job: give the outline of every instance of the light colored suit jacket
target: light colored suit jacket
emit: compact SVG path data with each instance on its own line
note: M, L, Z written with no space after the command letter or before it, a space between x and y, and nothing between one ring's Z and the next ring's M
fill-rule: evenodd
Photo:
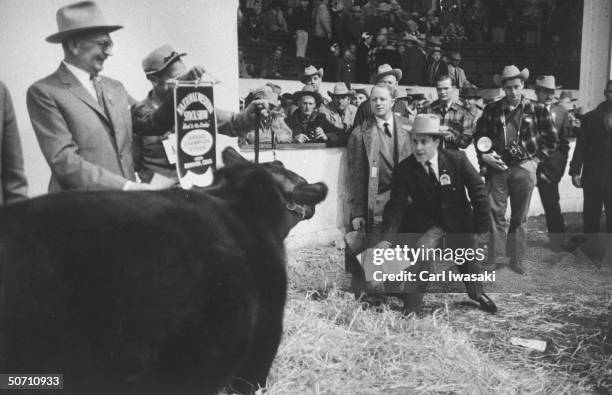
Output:
M369 231L373 222L375 199L378 193L380 148L380 140L374 115L355 128L349 137L347 151L348 156L350 217L366 217L366 229ZM405 117L394 114L394 132L397 133L399 148L399 158L400 162L412 153L412 147L408 132L412 123Z
M27 93L27 107L39 144L52 172L49 188L49 192L76 189L122 189L128 180L134 180L134 169L132 159L132 122L130 108L134 102L120 82L103 76L100 81L104 94L104 100L109 114L108 118L103 108L69 70L66 66L62 63L56 72L30 86Z
M0 205L27 198L27 183L24 171L22 148L14 111L11 99L8 91L5 85L0 82Z

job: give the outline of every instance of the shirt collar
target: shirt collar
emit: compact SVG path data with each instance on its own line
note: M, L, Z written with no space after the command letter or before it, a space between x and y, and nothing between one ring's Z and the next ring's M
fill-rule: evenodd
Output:
M91 83L90 76L91 75L87 72L65 61L62 61L63 63L68 69L82 84L86 86Z
M434 155L429 161L431 164L432 169L433 169L437 179L438 177L439 172L438 167L438 152L437 148L434 154ZM428 161L424 161L422 162L418 162L425 168L426 172L428 172L428 168L426 162Z
M384 123L388 123L389 130L393 133L394 127L394 118L392 114L387 121L375 116L375 118L377 125L380 130L384 130Z

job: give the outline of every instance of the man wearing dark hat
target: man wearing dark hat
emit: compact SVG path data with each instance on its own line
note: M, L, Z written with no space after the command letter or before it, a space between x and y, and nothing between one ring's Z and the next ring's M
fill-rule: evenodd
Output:
M413 153L399 164L395 172L390 199L384 209L383 226L384 242L376 246L389 247L396 234L416 234L421 235L416 243L408 243L425 249L440 247L443 237L447 248L472 248L476 242L483 243L487 240L490 227L489 220L489 207L486 188L479 175L463 152L441 149L440 144L446 133L438 117L432 114L420 114L415 117L410 136ZM406 283L398 291L403 294L405 313L419 312L424 290L427 286L427 282L417 285L421 292L415 292L415 284ZM496 312L497 308L490 298L483 292L482 284L477 281L466 281L465 285L470 298L478 302L483 310L492 313ZM477 260L473 259L455 263L460 272L466 274L477 274L482 271ZM429 262L420 260L414 267L405 267L409 271L430 271ZM407 240L394 240L404 245Z
M436 88L438 99L430 104L426 111L439 117L442 125L447 126L449 130L442 141L443 148L455 150L468 148L472 140L473 130L473 117L455 98L456 90L452 78L446 74L438 80L436 84Z
M595 235L600 232L600 220L603 205L606 216L606 233L612 233L612 145L610 136L612 135L612 80L608 80L604 91L605 101L601 103L592 111L585 114L577 139L569 171L574 186L583 189L584 202L583 215L583 221L584 233L591 239L595 239ZM595 262L601 262L604 257L605 248L589 248L585 251Z
M494 240L489 251L491 263L495 262L496 253L503 254L504 249L510 260L510 267L519 274L523 274L525 270L523 263L527 247L525 225L530 204L532 192L535 186L537 162L545 148L552 153L559 142L547 110L530 102L523 94L524 83L530 74L527 69L520 70L514 65L504 67L502 74L493 76L494 82L504 90L505 97L486 106L476 128L474 139L481 171L485 176L488 189L493 222L492 227ZM506 213L508 197L510 199L511 211L510 225L506 236Z
M335 126L322 114L318 112L317 108L321 105L321 97L319 93L315 91L313 87L309 85L305 85L303 89L294 93L294 100L298 107L285 121L293 133L293 140L298 143L319 142L341 142L344 134L343 129Z
M460 52L453 52L450 57L450 64L446 67L448 67L448 74L452 79L455 86L459 89L471 87L475 88L477 87L467 79L466 74L464 70L460 65L461 60L462 60Z
M63 44L64 58L56 72L32 85L27 91L27 104L32 124L42 151L52 171L49 187L50 192L74 189L150 189L147 184L136 183L132 153L132 118L130 107L134 102L120 82L100 75L107 58L112 55L113 43L109 34L123 26L107 24L98 6L89 0L60 8L57 13L58 32L48 37L47 42ZM144 133L159 135L165 133L173 123L173 104L169 101L156 110L144 113L140 119L140 130ZM261 103L254 103L244 114L237 116L229 114L217 114L220 128L232 129L226 133L236 135L255 124Z
M358 108L350 104L350 99L356 93L353 91L348 89L344 82L339 82L334 85L333 91L328 91L328 95L333 99L330 105L332 112L333 121L334 125L343 129L345 133L351 130L353 125L355 116Z
M536 79L535 91L538 103L546 107L552 118L553 124L558 135L559 145L556 151L543 159L538 165L537 174L537 186L545 213L550 242L550 248L555 251L566 248L564 241L565 225L560 206L559 183L564 173L568 158L569 146L568 136L570 128L568 110L555 103L555 92L557 88L554 76L541 76Z

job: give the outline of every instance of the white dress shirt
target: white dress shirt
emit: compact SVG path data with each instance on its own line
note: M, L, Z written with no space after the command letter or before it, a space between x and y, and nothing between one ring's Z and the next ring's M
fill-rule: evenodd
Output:
M93 82L90 78L90 74L83 70L75 66L70 64L65 61L61 61L68 69L77 79L85 88L91 95L94 101L98 102L96 91L94 87Z
M388 125L389 130L393 136L394 131L394 118L391 114L387 120L379 118L380 117L375 117L378 128L382 131L384 131L384 124L387 123Z

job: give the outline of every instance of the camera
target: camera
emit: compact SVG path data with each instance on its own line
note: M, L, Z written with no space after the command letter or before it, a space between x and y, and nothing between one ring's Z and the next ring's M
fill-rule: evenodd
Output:
M526 149L520 143L515 141L509 145L505 147L505 148L501 155L502 160L509 166L513 165L522 160L527 159L529 156Z

